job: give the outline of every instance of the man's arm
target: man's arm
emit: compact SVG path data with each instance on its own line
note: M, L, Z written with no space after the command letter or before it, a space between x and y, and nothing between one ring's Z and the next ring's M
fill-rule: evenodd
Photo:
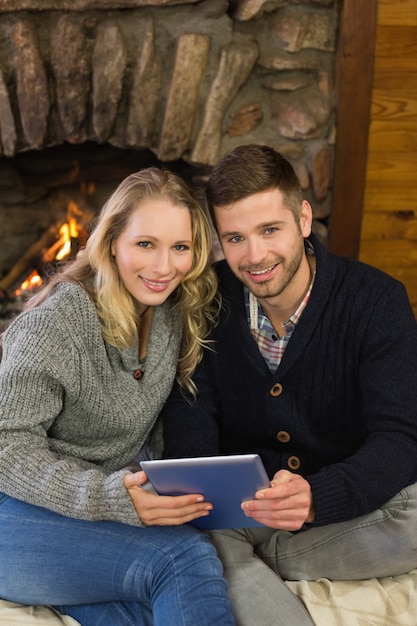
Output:
M163 424L164 442L164 458L170 458L219 455L219 435L216 417L217 413L217 404L215 400L216 393L210 385L209 378L208 365L205 361L205 356L196 371L193 379L198 389L197 396L195 397L181 389L178 384L175 385L162 411L161 416Z
M386 502L403 488L417 480L417 326L404 287L398 283L390 283L381 298L372 302L372 314L365 310L357 328L351 331L352 347L347 344L346 350L355 349L359 356L356 373L356 393L360 401L360 418L366 430L366 438L361 446L346 458L339 462L323 466L320 471L306 475L312 491L315 509L315 523L319 525L346 520L371 512Z

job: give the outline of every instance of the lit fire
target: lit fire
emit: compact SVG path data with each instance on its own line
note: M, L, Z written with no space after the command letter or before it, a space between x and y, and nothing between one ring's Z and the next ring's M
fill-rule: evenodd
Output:
M42 284L42 280L37 271L35 269L25 280L21 285L15 292L15 295L18 296L24 291L34 289L38 287Z
M70 254L71 248L71 239L78 238L79 234L79 230L75 218L70 218L69 222L62 225L59 231L60 238L63 242L62 248L57 252L56 256L56 260L62 260Z
M80 223L83 213L74 201L69 201L68 206L67 221L59 229L59 236L57 240L42 256L42 262L47 263L55 260L60 261L68 257L71 252L72 242L80 237L84 231L83 227ZM19 296L22 292L36 289L44 282L36 270L34 270L24 281L14 293L15 296Z

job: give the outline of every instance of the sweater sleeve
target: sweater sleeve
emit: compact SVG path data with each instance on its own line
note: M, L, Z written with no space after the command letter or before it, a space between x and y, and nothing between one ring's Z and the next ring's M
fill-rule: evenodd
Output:
M319 472L306 476L312 488L316 511L316 525L346 520L371 512L386 502L403 488L417 480L417 326L404 287L395 281L363 316L363 327L360 322L351 334L350 340L358 354L356 377L356 394L361 400L360 419L364 424L366 436L362 445L350 456L338 462L325 466Z
M219 454L219 434L217 422L218 408L216 401L217 394L213 390L208 378L208 359L204 357L196 370L193 379L197 388L197 396L195 397L181 389L178 384L175 385L161 413L163 425L164 449L163 457L168 458L211 456Z
M69 517L90 520L112 520L138 526L142 525L127 491L123 485L123 475L128 471L120 468L116 471L109 471L102 465L84 460L81 456L54 452L53 424L62 411L70 388L73 396L77 391L77 378L79 358L75 344L67 329L60 328L55 315L41 314L36 308L21 315L8 330L5 337L0 373L0 490L9 495L35 505L49 509Z

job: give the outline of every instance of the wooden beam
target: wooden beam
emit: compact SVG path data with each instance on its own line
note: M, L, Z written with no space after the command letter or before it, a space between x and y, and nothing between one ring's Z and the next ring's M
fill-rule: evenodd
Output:
M337 85L337 128L334 179L333 202L329 225L329 250L341 255L357 258L359 251L364 192L365 192L368 137L372 90L378 0L342 0L339 37L336 61Z

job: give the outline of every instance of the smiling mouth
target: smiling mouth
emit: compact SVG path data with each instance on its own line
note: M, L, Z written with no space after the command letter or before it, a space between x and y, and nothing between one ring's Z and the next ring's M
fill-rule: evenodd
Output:
M270 273L276 266L277 268L278 263L277 263L265 269L256 271L254 270L247 270L250 275L256 276L260 276L264 274Z
M157 290L161 290L161 291L165 289L169 286L171 282L170 280L166 281L153 281L142 277L142 281L143 281L145 285L152 289Z

